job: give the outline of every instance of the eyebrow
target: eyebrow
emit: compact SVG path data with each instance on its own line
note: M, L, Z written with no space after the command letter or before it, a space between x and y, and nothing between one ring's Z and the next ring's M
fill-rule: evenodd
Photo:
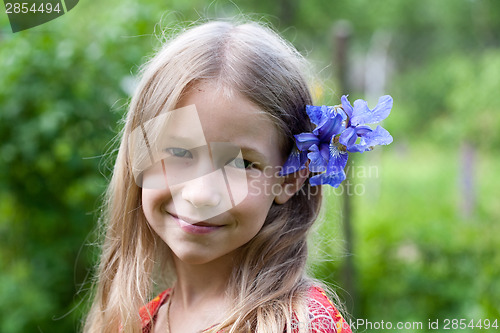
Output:
M190 136L167 135L166 135L163 139L164 139L164 143L171 143L169 142L187 144L191 148L198 147L199 143ZM205 138L203 141L206 143Z

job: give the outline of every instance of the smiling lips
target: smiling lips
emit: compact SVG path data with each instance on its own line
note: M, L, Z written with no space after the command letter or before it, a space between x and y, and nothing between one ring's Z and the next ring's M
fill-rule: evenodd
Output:
M188 233L195 234L204 234L212 232L224 227L224 225L216 225L205 222L191 223L190 223L179 217L173 214L169 214L175 219L176 222L182 230Z

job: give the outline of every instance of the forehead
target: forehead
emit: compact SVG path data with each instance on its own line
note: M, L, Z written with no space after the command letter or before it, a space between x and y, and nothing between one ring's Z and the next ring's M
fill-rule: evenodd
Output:
M207 142L230 142L241 147L252 147L268 157L275 155L279 160L279 133L270 116L253 103L238 93L224 94L212 84L199 84L186 92L177 105L180 108L195 105L204 137ZM186 119L177 125L175 132L184 131L183 135L196 136L199 131L188 130L195 124Z

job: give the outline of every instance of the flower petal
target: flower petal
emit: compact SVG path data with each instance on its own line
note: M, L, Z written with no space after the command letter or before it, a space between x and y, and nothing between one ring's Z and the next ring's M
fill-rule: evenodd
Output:
M322 156L324 160L328 161L330 157L330 143L324 143L320 145L320 149L319 149Z
M356 132L356 133L358 136L362 136L368 133L373 131L370 126L361 125L356 127L355 126Z
M326 171L328 160L328 152L325 160L325 157L320 150L320 148L315 144L310 147L310 151L307 155L310 161L310 163L308 167L311 172L321 172Z
M342 132L342 124L343 120L341 114L335 114L334 117L332 112L332 117L330 117L324 122L319 126L313 130L313 133L316 134L320 141L321 142L330 142L332 137Z
M366 124L370 119L371 113L370 109L369 109L366 101L359 99L354 102L353 114L351 120L351 125L353 126L357 126L361 124Z
M355 128L353 127L349 127L345 130L344 130L340 136L339 141L342 144L348 147L352 145L356 142L357 138L357 133Z
M287 160L284 164L280 172L280 176L289 175L287 174L293 173L304 168L307 160L307 152L301 152L295 147L294 147Z
M336 188L345 180L346 176L343 170L341 172L337 173L333 173L331 174L325 173L318 175L316 175L310 178L310 182L311 186L315 186L324 184L328 184Z
M344 111L350 119L352 117L353 109L352 105L350 103L347 98L349 96L347 95L343 95L341 98L342 107Z
M366 145L369 146L382 145L386 145L392 143L393 139L389 132L382 127L381 126L377 126L377 127L374 131L370 132L363 136L366 142Z
M320 106L306 105L306 112L310 118L311 122L318 126L321 122L324 117L325 117L324 110L323 106Z
M387 130L380 126L376 126L378 127L372 131L360 136L361 140L361 143L346 147L348 151L353 153L356 152L360 152L360 153L371 150L373 146L380 145L385 145L389 144L394 140Z
M372 111L376 116L377 118L377 122L379 122L385 119L390 113L393 106L393 100L391 96L389 95L385 95L380 97L376 106Z
M295 136L297 146L300 151L306 151L314 144L318 144L320 141L318 137L315 134L308 132L304 133L302 133Z
M371 150L370 146L363 143L359 143L361 144L357 144L347 147L347 151L348 151L351 153L363 153L363 152Z
M393 100L391 96L387 95L380 97L377 106L372 110L369 109L366 101L359 99L354 102L353 115L351 119L351 124L354 126L365 124L370 124L377 123L385 119L390 113L393 104Z
M328 161L327 169L327 173L337 173L344 169L346 165L348 158L348 153L340 150L338 146L334 144L330 144L330 157Z

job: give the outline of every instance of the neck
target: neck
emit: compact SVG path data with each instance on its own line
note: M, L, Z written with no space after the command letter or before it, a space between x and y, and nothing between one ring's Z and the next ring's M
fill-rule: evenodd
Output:
M177 280L174 287L174 292L173 299L186 310L195 308L202 304L210 303L214 301L220 301L224 299L231 273L233 264L233 256L229 254L208 263L202 264L190 264L182 261L174 255L174 260L177 276Z

